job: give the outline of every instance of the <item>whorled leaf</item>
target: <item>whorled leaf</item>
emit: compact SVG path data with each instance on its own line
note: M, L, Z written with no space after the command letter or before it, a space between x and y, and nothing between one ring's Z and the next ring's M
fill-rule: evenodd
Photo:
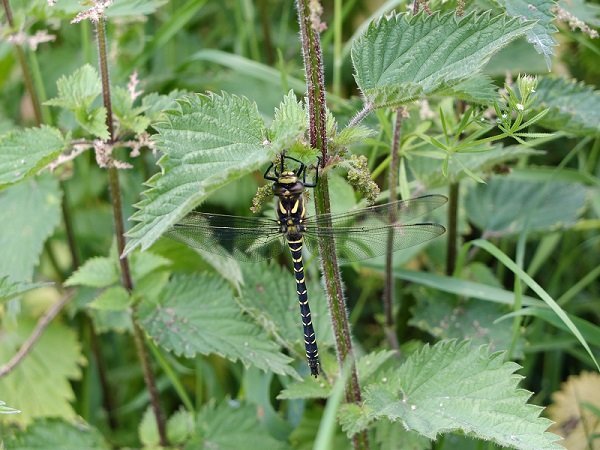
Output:
M533 22L525 22L502 15L493 17L489 14L477 15L471 14L460 19L453 14L427 16L423 13L416 16L408 14L398 14L386 17L372 23L364 34L353 43L352 54L356 81L367 102L375 107L398 106L424 95L430 95L454 85L473 76L482 68L492 55L501 48L533 27Z
M475 185L469 191L465 200L465 206L469 220L489 235L515 235L525 230L536 231L569 227L574 225L584 208L586 191L584 186L576 183L569 183L558 181L548 181L543 183L521 180L513 176L491 177L486 185Z
M43 419L35 421L25 429L11 428L4 430L0 427L0 434L4 440L4 444L7 449L14 450L91 450L106 450L111 449L100 432L86 423L79 421L74 423L65 421L58 419Z
M71 329L56 323L48 327L24 359L7 375L0 379L0 396L11 406L20 410L21 414L7 416L4 420L24 425L31 423L35 417L59 417L71 420L77 416L70 403L76 398L69 381L80 377L79 365L82 361L81 350L75 334ZM0 335L0 362L9 361L32 332L35 323L20 319L18 325L6 325Z
M401 424L405 429L414 431L430 439L435 439L439 434L458 431L511 448L526 450L558 450L564 448L555 442L561 438L546 431L551 423L548 419L539 417L542 408L527 403L530 393L516 387L521 377L513 373L519 367L514 363L504 361L501 353L490 354L484 347L473 348L467 342L459 343L453 341L439 343L432 347L427 346L409 357L405 363L386 378L365 388L362 405L358 411L343 412L341 416L342 426L347 432L356 433L373 421L384 419Z
M535 107L540 110L549 108L550 110L539 123L551 129L558 130L577 135L594 135L600 132L600 91L596 91L590 86L561 78L554 78L544 77L539 80L536 90Z
M2 252L0 259L0 275L6 276L15 281L27 281L32 279L35 266L38 264L40 255L45 241L52 233L60 221L61 213L61 199L62 195L56 179L50 176L42 176L22 181L0 192L0 248Z
M269 339L263 330L245 317L235 301L232 290L224 280L214 275L196 275L178 276L171 279L159 296L157 304L146 302L141 304L137 314L142 326L151 337L162 347L177 354L190 358L198 354L218 354L233 361L241 360L245 366L252 365L265 371L270 370L279 374L298 376L293 368L289 366L290 358L280 353L277 345Z
M255 104L244 98L225 94L191 95L179 100L178 109L166 112L167 122L155 126L159 133L155 138L157 147L164 155L159 161L162 171L147 181L150 188L143 193L144 199L136 205L138 209L130 219L138 223L128 232L129 240L125 254L139 246L144 250L155 241L173 224L206 199L209 194L230 182L261 167L270 159L270 154L265 145L266 130Z
M558 31L553 23L554 17L553 9L556 4L556 0L497 0L505 9L509 16L527 20L536 21L535 26L528 31L526 35L528 42L532 44L538 53L544 56L548 69L550 68L551 58L553 51L553 47L557 45L552 35Z
M0 136L0 186L14 183L35 174L59 155L67 146L64 138L58 129L46 126L38 128L30 128L13 132Z

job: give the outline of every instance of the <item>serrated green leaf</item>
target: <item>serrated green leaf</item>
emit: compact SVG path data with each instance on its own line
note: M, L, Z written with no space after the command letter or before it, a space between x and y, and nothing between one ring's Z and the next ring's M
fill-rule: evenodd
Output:
M527 20L536 21L535 26L528 31L526 36L529 43L533 45L537 52L543 55L549 70L553 51L553 47L557 45L552 35L558 31L553 23L554 19L553 9L556 4L555 0L498 0L498 3L504 6L509 16Z
M67 419L74 419L76 415L70 403L75 397L69 381L80 378L79 364L83 361L75 332L57 323L52 323L44 332L28 354L10 373L0 379L0 393L7 403L22 411L22 414L8 416L3 420L25 425L31 423L34 418L52 416ZM35 325L33 322L21 319L17 324L5 324L0 335L0 361L9 361L30 335Z
M56 179L48 175L25 180L0 192L0 246L3 256L0 260L0 275L6 276L15 281L28 281L32 279L35 266L37 265L44 243L58 225L61 217L61 199L62 195Z
M79 420L74 423L70 422L66 422L58 419L46 419L35 421L24 430L18 429L9 430L3 437L7 449L14 450L93 450L107 450L111 448L106 442L100 432L83 421Z
M136 205L139 210L130 218L138 223L127 233L130 238L124 253L128 253L139 245L144 250L160 237L168 228L207 198L210 193L238 178L258 169L272 157L265 146L266 129L255 104L246 99L224 93L205 96L196 95L184 97L179 103L179 109L167 113L168 122L154 127L160 132L155 138L158 149L164 154L159 163L163 170L148 181L149 189L143 193L143 200Z
M81 127L87 131L102 139L108 139L108 130L106 126L106 109L101 106L94 107L93 104L97 97L102 93L101 80L96 70L91 65L87 64L75 71L72 75L59 78L57 82L57 86L58 96L45 102L45 104L64 108L72 112L76 120Z
M196 423L196 436L187 443L186 449L240 449L244 448L251 449L290 450L289 446L285 443L276 439L269 434L263 422L263 416L260 409L254 406L246 404L241 404L237 401L230 400L216 405L212 402L207 405L199 412Z
M278 348L265 334L260 328L246 318L235 302L231 288L222 279L212 275L202 275L174 276L162 292L157 305L146 302L142 303L138 311L140 323L149 335L162 347L177 354L190 358L198 354L216 353L233 361L241 360L246 366L253 365L264 371L270 370L276 373L297 376L296 372L288 364L292 359L279 352Z
M241 266L244 282L242 289L242 294L238 301L244 309L248 313L269 333L277 336L284 341L289 348L302 347L301 355L304 355L304 341L301 318L297 300L296 284L292 273L279 265L267 262L260 262L253 264L245 264ZM315 330L316 337L322 353L327 346L333 346L334 342L330 319L328 314L327 303L322 286L317 281L307 277L307 289L311 311L311 316Z
M145 116L149 118L153 122L161 120L165 120L165 114L169 111L177 109L177 99L189 94L188 92L179 90L174 90L165 95L161 95L157 93L151 93L143 97L141 103L141 108L143 109Z
M302 105L297 99L293 91L290 91L284 98L279 107L275 109L273 121L270 128L271 144L275 150L279 153L284 151L303 138L307 128L307 115Z
M392 357L398 353L390 350L381 350L379 351L367 354L360 357L357 362L357 371L362 385L371 377Z
M282 400L300 399L321 398L326 398L330 395L332 387L327 381L322 378L308 377L300 381L293 382L278 394L277 399Z
M124 311L128 309L131 301L129 294L122 286L114 286L107 289L89 304L87 306L96 310L115 311Z
M134 101L128 89L119 86L112 89L112 98L113 114L118 119L121 132L122 131L130 131L136 134L143 133L150 124L150 118L141 115L144 111L142 106L134 107Z
M459 18L452 14L417 15L399 14L386 17L372 23L366 32L353 44L352 55L358 85L367 101L377 107L390 107L399 106L424 95L430 95L470 78L482 68L493 54L510 42L532 28L533 23L510 19L503 15L493 17L488 13L478 16L474 14Z
M0 186L14 183L27 177L35 174L59 155L67 146L64 138L59 130L48 126L43 126L39 128L30 128L9 133L0 137Z
M108 257L95 257L87 260L64 284L66 286L75 286L79 285L100 288L109 286L115 283L119 280L119 269L116 261Z
M544 77L540 79L536 91L534 107L540 109L551 108L540 123L553 130L558 130L577 135L593 135L600 132L600 91L595 91L591 86L565 79Z
M539 417L542 408L526 403L531 393L516 387L521 377L513 373L519 366L511 362L503 362L502 353L491 354L484 347L474 348L465 342L458 344L452 341L439 343L432 347L427 346L409 357L406 362L383 382L366 386L363 398L362 415L343 418L343 428L356 430L355 423L359 420L364 423L383 418L395 422L401 422L406 429L415 431L430 439L435 439L441 433L459 431L515 449L558 450L563 448L555 442L561 438L546 431L551 423L548 419Z
M53 283L38 283L16 282L11 281L8 277L0 277L0 304L18 296L28 291L51 285Z
M519 180L511 176L491 177L486 185L475 185L469 191L465 199L465 206L469 219L486 233L491 233L495 235L515 235L526 229L530 231L539 231L560 228L567 228L573 226L583 211L586 192L584 186L576 183L568 183L556 181L550 181L543 183Z
M367 139L371 137L375 134L375 131L363 125L357 125L350 127L346 127L338 133L333 136L333 141L332 143L334 147L346 147L355 144L361 144Z
M400 423L393 423L387 420L379 420L375 426L375 440L379 445L378 450L427 450L431 449L431 441L415 432L406 430ZM467 450L462 447L454 447L448 446L448 448L453 448L463 450Z
M459 99L469 102L487 105L491 104L498 99L497 87L491 78L483 74L475 74L475 75L454 85L451 87L439 92L438 95L447 96L453 96Z

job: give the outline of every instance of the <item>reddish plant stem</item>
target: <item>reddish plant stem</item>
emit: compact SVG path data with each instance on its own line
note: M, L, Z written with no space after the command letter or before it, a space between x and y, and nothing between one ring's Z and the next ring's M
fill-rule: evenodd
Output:
M144 380L149 393L151 405L155 418L161 446L168 446L165 419L160 404L157 386L151 366L147 350L145 346L143 332L135 320L135 308L133 314L133 326L135 347L142 369ZM106 110L106 123L109 134L109 144L115 144L115 137L112 116L112 109L107 54L107 47L105 29L105 21L102 16L96 24L96 29L100 69L102 84L103 103ZM125 246L125 231L121 200L121 194L118 171L114 165L110 165L108 172L110 190L112 202L118 253L122 256ZM119 261L121 270L122 285L131 293L134 287L129 264L128 257L120 257Z

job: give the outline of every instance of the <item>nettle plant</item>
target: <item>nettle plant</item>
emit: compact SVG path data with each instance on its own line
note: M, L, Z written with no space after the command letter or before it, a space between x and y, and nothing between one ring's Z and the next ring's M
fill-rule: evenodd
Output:
M161 2L96 1L87 9L70 2L4 2L4 35L17 56L12 71L20 70L26 94L22 113L36 125L28 128L3 117L0 141L1 226L0 297L3 306L0 354L0 440L6 448L109 448L115 446L198 448L448 448L485 448L562 449L540 407L527 403L531 393L519 388L518 359L535 380L536 365L525 358L526 341L543 341L548 330L559 330L580 353L581 365L598 368L588 342L598 343L599 327L572 314L593 315L587 308L564 309L598 277L597 252L579 260L591 273L570 278L572 287L560 286L576 253L570 253L545 288L533 279L560 244L560 232L581 225L586 195L598 191L600 95L589 86L558 78L521 75L499 87L482 71L492 56L509 44L529 42L548 64L555 48L555 16L593 37L594 31L561 6L499 1L487 11L462 3L397 5L406 11L373 18L347 42L361 105L340 95L343 58L341 2L336 2L332 35L327 33L318 1L297 0L305 82L254 61L215 50L202 50L187 61L212 61L282 87L281 101L269 120L253 98L225 92L197 94L186 91L185 76L174 75L168 94L142 92L144 67L165 46L206 5L191 0L178 10ZM292 272L277 261L242 264L162 238L179 222L206 201L225 212L242 206L257 211L271 202L270 187L258 174L285 154L320 170L317 185L310 193L310 213L316 217L366 206L379 198L389 201L435 192L448 194L446 247L439 242L392 257L391 244L385 257L343 267L349 283L348 297L359 298L349 314L334 242L324 239L305 266L324 373L310 378L304 358ZM50 24L65 45L81 45L86 63L57 74L55 94L47 99L43 73L52 59L52 48L40 65L35 50L56 38L43 27ZM141 27L122 28L135 15L160 15L164 7L170 15L150 42L139 51L125 45ZM538 148L567 137L577 143L559 163L536 170L532 162L546 154ZM321 34L334 39L332 96L326 92ZM131 60L118 63L110 83L108 63L121 56L107 41L106 24L120 30L112 36ZM406 324L438 338L432 346L415 338L402 342ZM95 30L99 65L92 63L91 27ZM419 255L414 267L431 270L405 270L401 265ZM39 302L50 305L35 325ZM411 312L400 304L399 294L413 302ZM577 155L579 172L564 168ZM597 230L597 219L579 228ZM395 293L400 280L414 283ZM65 307L64 322L54 320ZM507 273L513 289L503 287ZM258 43L247 40L251 54ZM519 171L508 175L514 160ZM127 214L134 225L126 231Z

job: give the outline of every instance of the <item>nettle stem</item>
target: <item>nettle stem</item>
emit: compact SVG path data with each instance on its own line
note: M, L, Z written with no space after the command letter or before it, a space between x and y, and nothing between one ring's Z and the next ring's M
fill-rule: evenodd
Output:
M135 346L142 369L144 380L150 396L151 403L157 426L161 446L168 446L165 421L160 405L158 391L145 344L143 331L133 319L133 325ZM103 103L107 112L106 123L110 138L109 144L113 145L115 141L110 90L110 86L107 57L107 48L104 17L100 17L96 24L96 30L101 78L102 84ZM117 167L110 165L108 172L110 190L115 226L118 254L122 255L125 248L125 230L122 209L120 184ZM121 271L122 284L130 294L133 290L133 283L128 258L122 256L119 260ZM133 317L135 318L135 307L134 305Z
M393 306L394 302L395 292L394 286L395 280L393 274L393 246L394 230L392 229L388 232L386 256L385 281L383 299L383 303L385 318L384 330L390 346L394 350L399 351L399 344L396 333L396 325ZM397 108L391 148L391 159L389 169L389 180L388 184L389 194L389 201L393 202L397 200L398 194L397 190L400 155L400 139L403 116L403 108ZM397 219L397 211L390 209L390 223L395 223Z
M309 118L309 138L311 147L321 150L321 166L325 167L328 161L326 127L326 108L323 64L319 32L321 28L320 17L320 2L313 0L297 0L297 7L306 80ZM349 358L352 363L351 373L345 392L347 402L361 404L361 394L353 353L350 330L340 271L334 246L330 240L319 240L319 246L324 280L335 339L338 362L341 369ZM325 172L315 189L315 207L317 215L331 213L328 180ZM366 431L353 437L354 449L369 449Z

